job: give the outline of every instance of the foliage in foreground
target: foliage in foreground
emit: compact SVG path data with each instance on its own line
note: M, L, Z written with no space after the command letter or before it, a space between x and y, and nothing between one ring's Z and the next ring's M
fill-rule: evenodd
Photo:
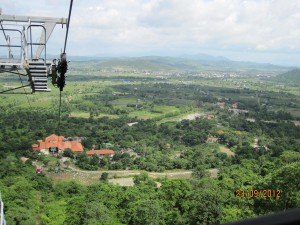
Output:
M32 166L22 162L12 153L2 154L0 169L0 186L5 204L6 219L9 224L80 224L215 224L257 216L300 206L300 185L297 179L300 175L300 162L287 163L284 159L278 159L275 163L280 166L274 170L267 161L258 167L256 160L245 159L239 164L233 164L222 169L218 180L206 177L201 179L183 180L160 180L161 185L158 189L156 182L145 173L134 176L134 187L123 187L100 181L97 185L83 186L75 182L60 182L55 184L48 178L44 176L37 176ZM283 191L280 198L263 198L235 197L234 190L250 190L252 189L277 189ZM265 168L264 176L260 174L261 168ZM6 172L9 167L9 173Z

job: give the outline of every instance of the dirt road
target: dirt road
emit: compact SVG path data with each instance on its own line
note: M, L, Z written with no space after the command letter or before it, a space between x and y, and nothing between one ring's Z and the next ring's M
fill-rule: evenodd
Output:
M98 171L87 171L78 169L71 166L67 167L72 171L80 173L93 174L98 174L100 175L105 172L111 174L115 174L119 176L127 176L138 175L142 172L140 171L122 170L116 170ZM165 172L161 173L157 172L146 172L150 175L148 176L167 176L186 175L191 175L192 173L192 171L180 171L176 172Z

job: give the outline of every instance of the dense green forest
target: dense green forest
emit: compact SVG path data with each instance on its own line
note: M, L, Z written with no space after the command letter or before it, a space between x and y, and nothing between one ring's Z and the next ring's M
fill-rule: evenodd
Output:
M300 207L300 128L295 121L299 119L299 95L294 86L287 86L287 91L277 90L276 85L270 81L270 85L262 84L262 80L250 79L246 81L240 78L217 78L197 77L189 73L180 78L171 76L167 79L145 74L122 74L118 72L108 77L105 72L98 75L74 75L63 94L62 115L60 124L58 128L58 108L57 93L32 95L27 98L16 96L1 96L0 113L0 188L5 206L5 213L7 224L56 224L179 224L217 224L254 217L293 208ZM105 157L100 159L67 150L57 158L32 151L32 144L50 135L58 133L67 137L84 137L82 141L85 150L107 148L107 143L111 144L109 148L116 152L112 159ZM93 184L84 184L78 180L56 180L51 177L54 167L62 164L61 157L68 157L72 167L84 172L105 171ZM139 171L138 175L128 176L134 180L132 186L115 185L110 182L111 172L116 170ZM159 173L177 171L191 172L193 176L179 179L165 176L153 178L149 174L154 172ZM37 176L33 164L37 162L45 166L42 176ZM70 174L70 168L62 168L60 174ZM192 113L198 113L194 119L184 119ZM15 83L4 75L2 82ZM136 157L127 153L124 149L130 149L135 153ZM218 107L217 102L224 102L225 108ZM233 110L231 105L236 102L239 109ZM217 171L216 176L209 173L213 169ZM209 142L209 137L215 138L216 142ZM232 153L226 155L224 148Z
M247 159L246 155L229 163L226 167L221 167L220 176L216 179L209 178L197 172L193 180L175 180L165 179L161 181L161 186L157 188L156 183L145 173L134 176L134 187L124 187L113 185L105 181L100 181L97 185L83 186L75 182L61 182L54 184L48 177L36 175L30 164L21 162L15 153L1 153L1 166L0 170L1 178L0 186L2 191L4 201L6 205L5 210L8 224L35 224L36 220L40 224L170 224L213 224L246 218L296 207L299 207L299 184L298 179L300 174L299 153L291 151L285 151L279 158L263 155L255 159ZM280 197L263 197L259 198L241 197L235 197L234 192L238 190L281 190Z

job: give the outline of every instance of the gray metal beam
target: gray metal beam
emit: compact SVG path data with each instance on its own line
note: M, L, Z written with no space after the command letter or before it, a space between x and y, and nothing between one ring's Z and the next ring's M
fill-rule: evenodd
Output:
M0 14L0 21L18 22L28 22L39 23L43 23L47 22L50 23L63 24L67 24L67 18L61 18L47 17L29 16L21 16Z
M51 35L56 25L54 22L45 22L44 26L46 31L47 32L42 31L39 43L42 43L46 41L46 43L44 44L46 44L49 39L49 38ZM37 58L37 60L40 56L45 47L45 45L40 45L39 45L37 50L36 53L35 58Z

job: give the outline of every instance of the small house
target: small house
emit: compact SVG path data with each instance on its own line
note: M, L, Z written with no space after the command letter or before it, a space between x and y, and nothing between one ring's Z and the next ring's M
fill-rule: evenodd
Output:
M217 143L218 142L218 138L214 136L210 135L208 135L207 142L208 143Z
M112 158L114 154L115 154L113 150L108 150L104 149L102 150L91 150L86 152L86 154L90 156L92 155L96 155L100 157L104 157L103 156L107 155L111 158Z
M221 107L219 108L224 108L225 106L225 102L217 102L217 106Z
M40 150L38 144L32 144L32 150L35 151L39 151Z

